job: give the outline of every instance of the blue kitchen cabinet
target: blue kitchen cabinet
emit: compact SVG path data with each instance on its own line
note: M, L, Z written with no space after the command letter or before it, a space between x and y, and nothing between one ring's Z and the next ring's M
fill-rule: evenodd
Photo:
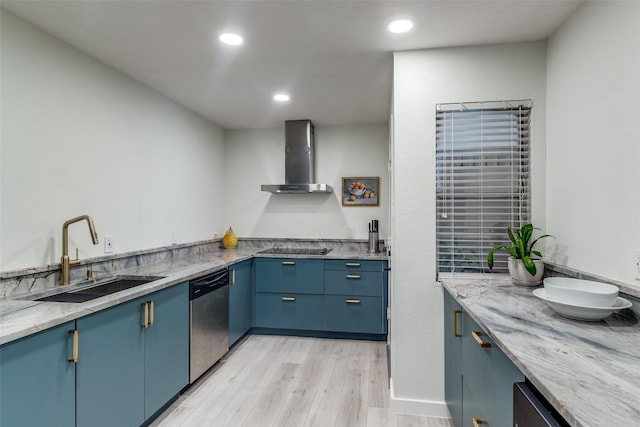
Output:
M463 396L462 383L462 347L463 313L461 307L449 293L444 291L444 341L445 363L445 398L454 426L462 426L462 400Z
M333 332L361 333L383 335L387 333L387 321L386 317L387 305L387 281L386 262L379 260L348 260L327 260L325 264L324 286L325 294L325 330Z
M188 382L188 288L185 282L77 320L77 328L79 332L79 359L77 364L76 383L77 396L76 401L77 426L136 426L141 424L180 391Z
M255 261L255 292L270 292L304 294L323 294L324 290L324 261L321 259L279 258L257 258Z
M136 299L77 320L77 326L79 334L79 359L77 365L77 408L77 427L90 426L94 427L105 426L135 426L144 422L144 394L145 390L144 353L143 312L142 299Z
M253 260L247 260L229 266L230 274L229 299L229 347L233 344L251 329L252 323L253 306L252 302L253 298L252 279Z
M4 345L0 349L0 426L75 426L75 363L69 361L73 354L73 330L75 330L75 322L69 322Z
M513 423L512 411L513 403L512 389L513 383L524 381L524 376L478 324L466 313L449 293L445 291L444 296L445 318L445 397L455 427L472 426L474 418L477 424L499 427L511 427Z
M323 330L323 317L324 297L321 295L297 294L265 293L256 293L256 311L255 318L256 326L266 328L319 331Z
M145 420L150 417L177 394L182 388L188 384L189 374L189 314L188 283L184 282L154 293L144 298L144 301L153 301L154 323L144 330L145 378Z
M255 327L260 328L322 331L324 327L324 279L324 260L320 259L282 258L255 258Z

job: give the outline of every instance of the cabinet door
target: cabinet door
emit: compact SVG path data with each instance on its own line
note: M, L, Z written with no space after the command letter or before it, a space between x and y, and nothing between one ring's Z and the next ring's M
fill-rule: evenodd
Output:
M146 296L143 300L153 302L153 324L144 330L145 348L145 419L152 415L180 391L188 383L189 367L189 314L188 283L184 282Z
M463 328L463 314L460 306L448 292L444 289L444 337L445 359L445 398L454 426L458 427L462 427L462 399L463 395L462 390L461 344L461 340Z
M0 347L0 426L75 426L75 364L68 361L72 356L72 335L68 332L75 329L75 322L69 322Z
M290 294L260 293L256 293L256 314L255 321L257 327L308 330L323 330L324 300L324 296L320 295Z
M255 261L255 288L256 292L270 292L304 294L323 294L324 290L324 262L322 259L276 258L257 258Z
M384 315L386 309L383 305L383 298L379 297L362 296L354 295L350 296L340 295L325 295L325 328L327 331L377 334L381 334L385 333L384 327L385 323Z
M229 291L229 346L233 345L236 341L244 335L252 327L252 312L253 314L252 299L253 294L252 285L252 260L247 260L230 266L230 273L231 277Z
M79 357L76 374L76 400L77 426L106 427L140 425L144 420L144 364L142 299L137 299L77 320L77 328L79 332ZM165 366L168 371L173 364Z

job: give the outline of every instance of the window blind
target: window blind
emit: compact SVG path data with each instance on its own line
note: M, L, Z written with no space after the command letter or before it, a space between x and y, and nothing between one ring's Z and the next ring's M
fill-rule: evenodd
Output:
M508 245L507 227L519 227L530 222L530 127L531 101L509 101L497 106L493 103L440 104L436 108L436 211L438 272L482 272L488 270L486 259L489 250L496 244ZM507 255L505 250L495 255L493 271L507 271Z

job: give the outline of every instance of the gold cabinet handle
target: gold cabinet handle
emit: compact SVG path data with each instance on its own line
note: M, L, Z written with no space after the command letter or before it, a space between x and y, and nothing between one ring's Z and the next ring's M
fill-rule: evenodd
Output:
M480 347L487 348L491 347L491 344L482 340L481 336L482 334L482 332L476 331L472 331L472 335L475 340L480 346Z
M142 304L144 312L144 318L143 322L141 326L146 329L149 325L149 307L147 302L146 302Z
M296 301L296 298L294 297L281 297L282 301Z
M453 310L453 336L456 337L462 337L462 334L459 334L457 331L457 324L458 314L460 314L463 312L460 310Z
M235 273L236 273L235 269L231 269L231 284L232 286L235 285L236 281L236 277Z
M150 309L150 315L149 326L152 326L154 323L154 303L153 301L149 301Z
M345 263L345 266L348 267L359 267L362 265L359 263Z
M351 304L360 304L361 302L361 300L355 299L349 299L345 300L346 303Z
M362 277L359 275L346 275L346 278L350 280L359 279Z
M69 330L68 333L73 335L72 357L68 359L68 362L75 363L79 362L78 361L78 331L77 329L75 330Z
M486 425L487 424L486 420L478 418L472 418L473 427L480 427L481 423L482 424Z
M282 265L294 265L297 263L294 261L281 261Z

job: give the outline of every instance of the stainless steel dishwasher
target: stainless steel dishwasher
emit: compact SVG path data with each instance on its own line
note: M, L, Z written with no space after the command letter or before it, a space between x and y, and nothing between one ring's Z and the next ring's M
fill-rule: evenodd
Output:
M189 382L192 383L219 360L229 349L228 341L229 319L228 309L229 275L228 268L191 281L189 286L190 304L190 357Z

